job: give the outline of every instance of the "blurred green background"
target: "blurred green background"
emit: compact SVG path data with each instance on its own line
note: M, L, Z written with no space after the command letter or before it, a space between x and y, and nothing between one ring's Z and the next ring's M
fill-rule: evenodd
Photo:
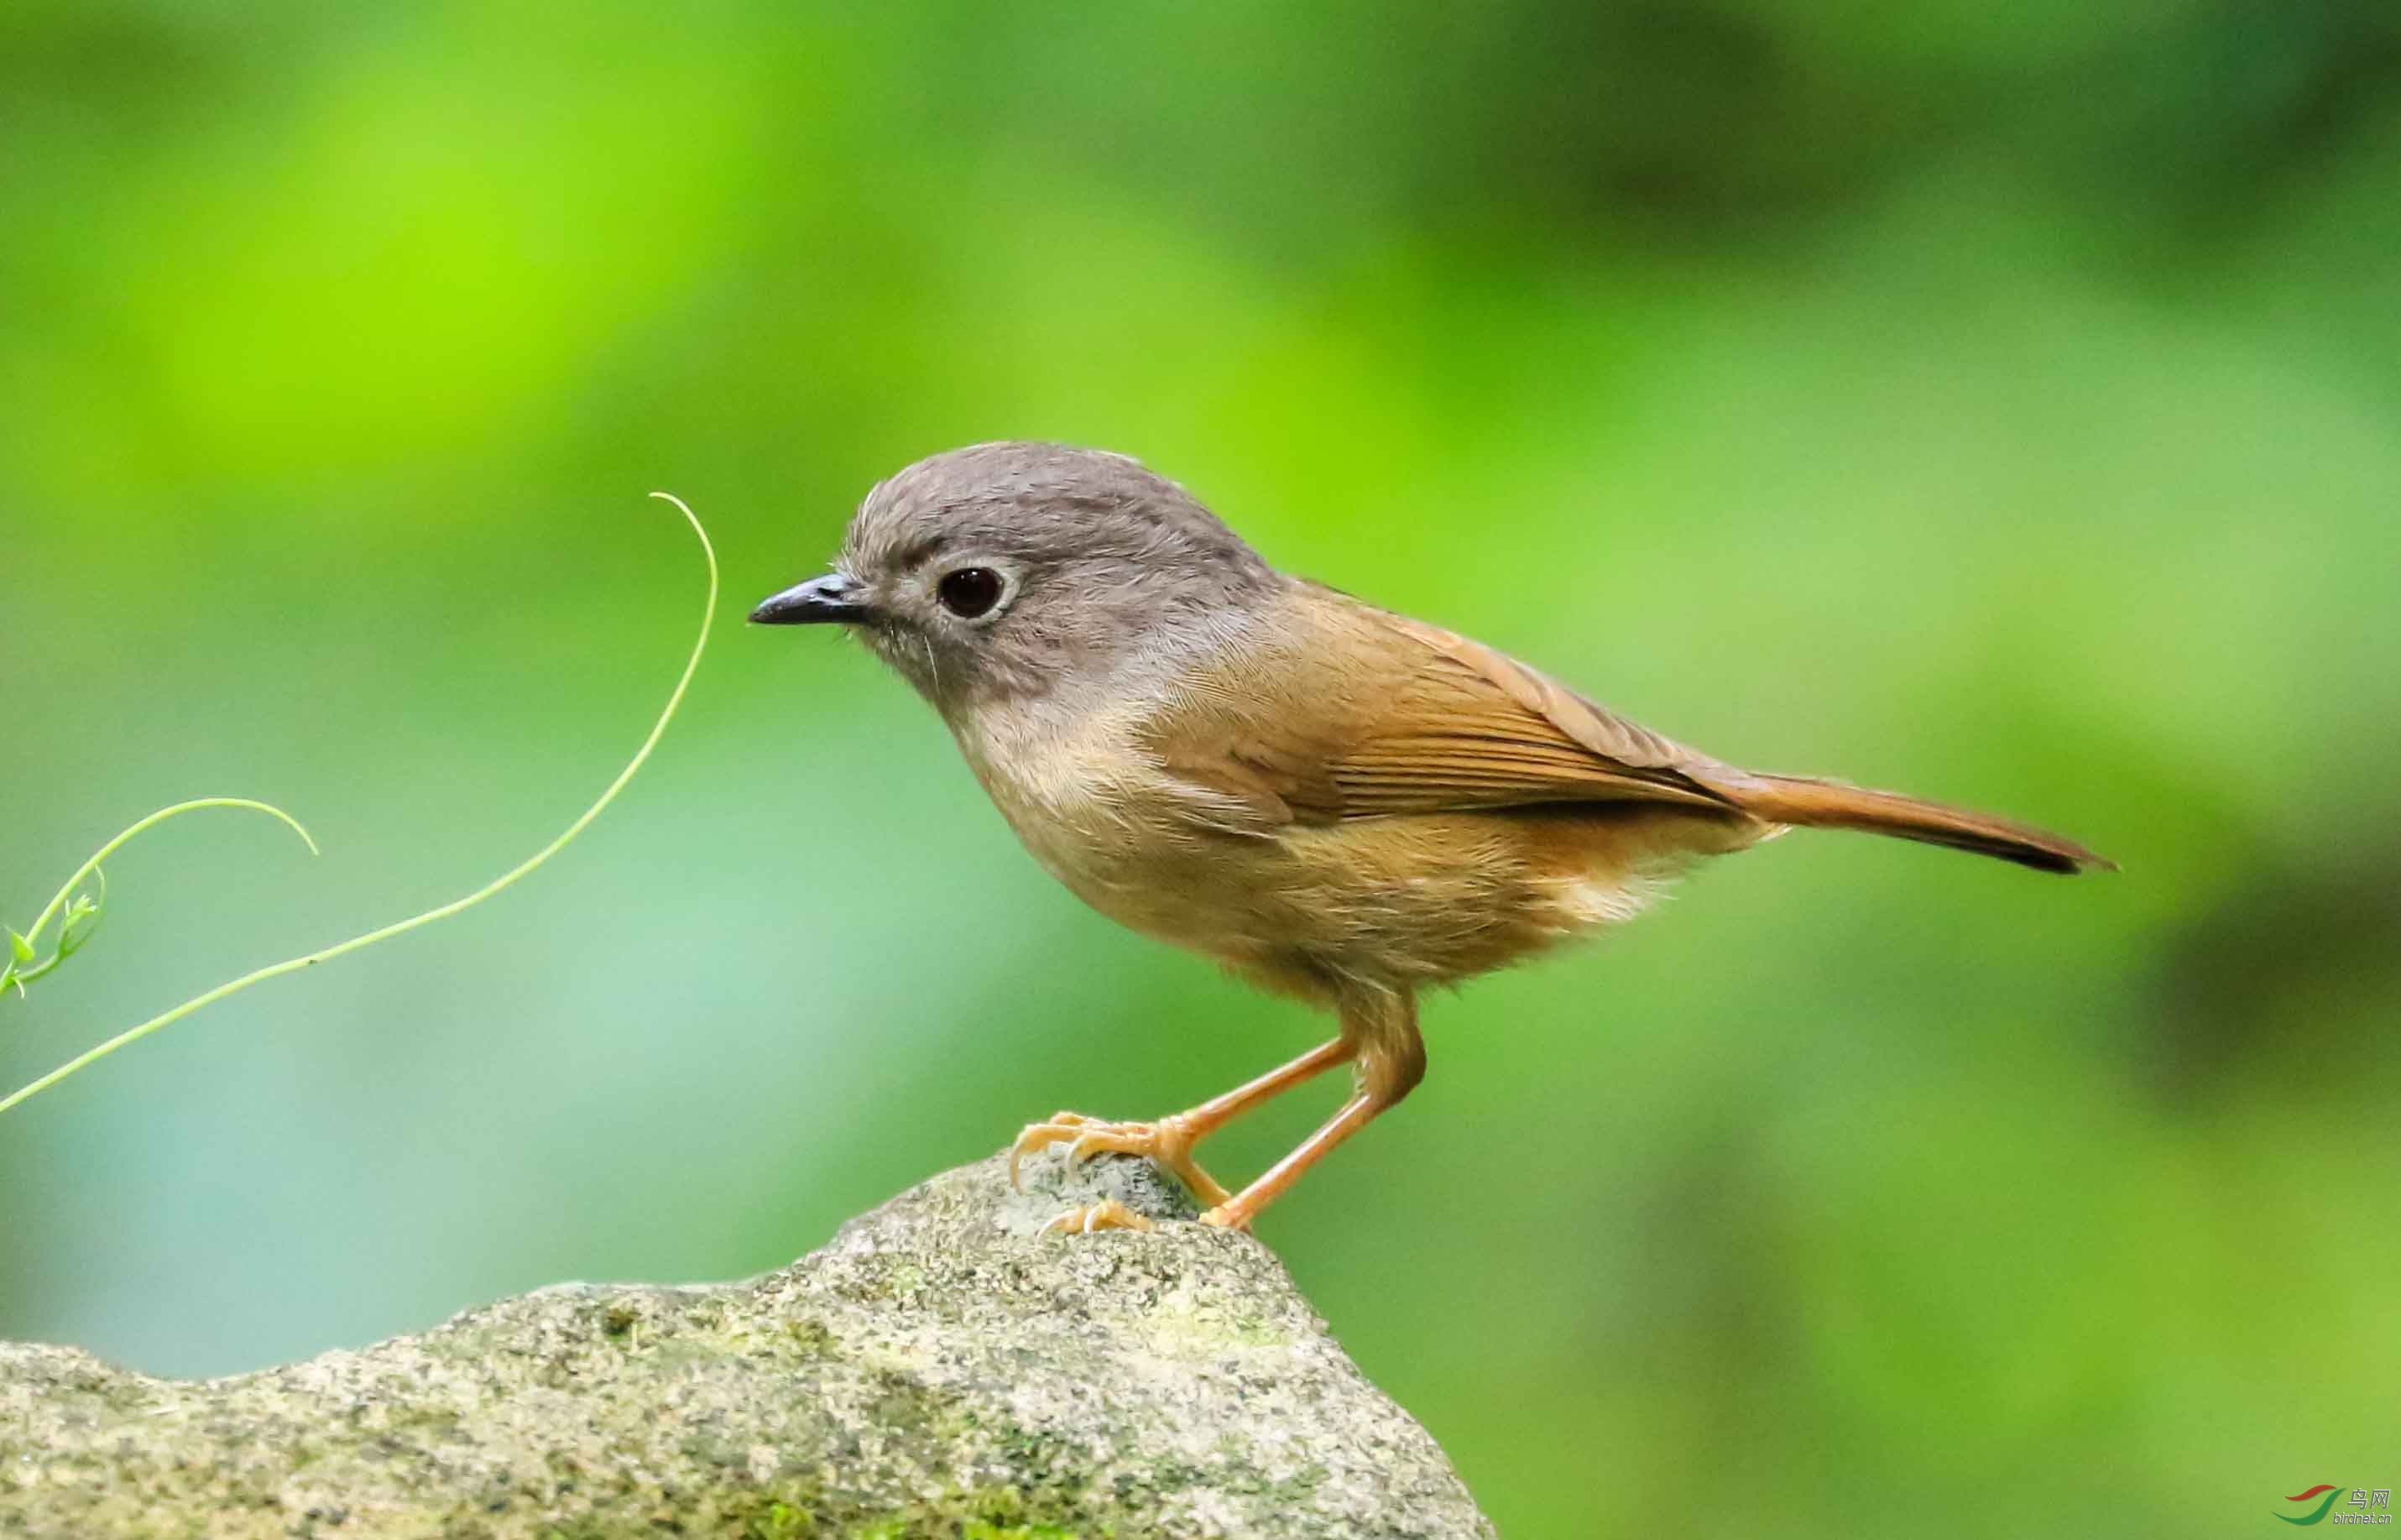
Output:
M1505 1533L1612 1535L1702 1521L1760 1535L2262 1531L2280 1496L2321 1481L2401 1486L2401 15L2385 0L1353 7L383 7L16 0L0 34L0 915L21 926L91 846L155 804L210 791L269 797L311 823L324 859L238 815L194 818L126 852L102 940L0 1019L0 1077L12 1083L221 978L462 893L548 839L615 772L671 681L701 597L696 556L652 487L687 495L718 536L734 607L816 571L871 482L956 443L1036 435L1121 448L1186 482L1280 564L1472 632L1726 758L1912 789L2050 822L2122 859L2125 875L2069 884L1887 841L1799 837L1706 872L1663 912L1596 945L1429 1002L1429 1082L1261 1225L1359 1362L1439 1436ZM1018 849L927 710L858 648L727 618L681 722L620 805L556 865L473 915L217 1008L0 1120L0 1336L70 1341L155 1372L220 1374L420 1327L487 1298L568 1278L722 1279L782 1264L851 1214L1061 1106L1127 1117L1180 1107L1300 1051L1324 1024L1087 914ZM1324 1113L1324 1090L1227 1135L1220 1169L1256 1170Z

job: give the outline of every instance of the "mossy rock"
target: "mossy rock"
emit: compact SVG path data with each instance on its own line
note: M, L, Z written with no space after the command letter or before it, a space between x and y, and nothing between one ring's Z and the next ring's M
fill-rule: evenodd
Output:
M1193 1225L1188 1199L1141 1161L1106 1156L1073 1175L1051 1154L1030 1162L1025 1193L1012 1192L998 1158L943 1175L845 1226L829 1245L786 1269L746 1284L693 1287L561 1286L465 1313L432 1331L281 1368L202 1382L153 1381L63 1348L0 1344L0 1536L611 1540L617 1536L722 1535L752 1540L1094 1540L1155 1536L1489 1536L1492 1533L1434 1440L1347 1360L1270 1253L1250 1238ZM1109 1196L1166 1222L1158 1231L1067 1238L1039 1232L1064 1205Z

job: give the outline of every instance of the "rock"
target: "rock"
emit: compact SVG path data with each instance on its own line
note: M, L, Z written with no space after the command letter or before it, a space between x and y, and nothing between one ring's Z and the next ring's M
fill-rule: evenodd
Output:
M0 1535L303 1537L740 1536L752 1540L875 1537L1490 1536L1492 1532L1432 1437L1350 1363L1270 1253L1250 1238L1187 1223L1072 1238L1038 1233L1063 1206L1113 1195L1156 1218L1189 1219L1190 1200L1142 1161L1107 1155L1072 1175L1051 1152L1028 1162L1026 1193L1011 1192L999 1158L948 1173L846 1224L825 1248L759 1280L702 1287L563 1285L461 1314L429 1333L209 1382L160 1381L120 1370L72 1349L0 1344Z

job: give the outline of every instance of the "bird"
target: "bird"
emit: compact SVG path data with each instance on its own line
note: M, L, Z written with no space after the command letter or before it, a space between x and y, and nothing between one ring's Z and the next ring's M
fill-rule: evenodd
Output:
M934 707L981 785L1036 861L1093 909L1137 931L1208 956L1247 982L1331 1012L1336 1035L1306 1054L1182 1112L1137 1122L1062 1111L1026 1125L1009 1150L1013 1179L1026 1156L1063 1144L1071 1165L1105 1151L1146 1157L1180 1178L1205 1206L1200 1223L1242 1231L1329 1151L1408 1094L1426 1073L1418 997L1637 916L1690 867L1802 827L1854 830L1934 844L2063 875L2112 865L2079 843L2027 824L1892 792L1737 767L1635 723L1488 645L1276 569L1184 488L1126 455L1050 442L977 444L920 460L873 487L856 511L830 571L767 598L748 616L759 625L847 626ZM1229 1190L1198 1162L1200 1141L1278 1094L1345 1065L1352 1088L1330 1120L1244 1188ZM1050 1228L1085 1233L1154 1226L1112 1199L1066 1210Z

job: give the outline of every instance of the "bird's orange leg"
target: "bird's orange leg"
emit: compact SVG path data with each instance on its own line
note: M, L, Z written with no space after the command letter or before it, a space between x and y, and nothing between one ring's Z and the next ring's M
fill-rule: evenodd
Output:
M1338 1038L1252 1082L1158 1124L1104 1124L1068 1112L1027 1128L1012 1155L1012 1176L1018 1154L1066 1141L1071 1162L1105 1148L1143 1154L1175 1171L1210 1207L1200 1222L1224 1228L1246 1229L1254 1217L1338 1144L1407 1094L1423 1076L1425 1059L1410 994L1364 989L1343 997L1340 1006L1343 1031ZM1335 1117L1240 1194L1230 1194L1191 1160L1191 1145L1233 1117L1332 1066L1356 1058L1358 1090ZM1151 1221L1113 1200L1064 1213L1050 1229L1088 1233L1104 1228L1153 1229Z
M1358 1044L1347 1036L1339 1037L1289 1063L1187 1111L1151 1122L1112 1122L1064 1110L1025 1127L1009 1152L1011 1184L1019 1182L1019 1165L1023 1156L1062 1142L1068 1145L1067 1160L1073 1165L1104 1151L1143 1155L1176 1175L1206 1205L1228 1203L1232 1194L1198 1164L1192 1150L1201 1139L1239 1115L1354 1056ZM1093 1212L1079 1210L1063 1217L1054 1229L1128 1227L1123 1217L1113 1214L1095 1220Z
M1351 1098L1335 1117L1235 1197L1228 1197L1201 1216L1200 1223L1225 1228L1246 1229L1256 1213L1293 1184L1313 1163L1375 1117L1386 1105L1363 1091Z
M1414 1003L1410 997L1379 995L1354 1005L1346 1001L1343 1015L1346 1038L1358 1036L1358 1091L1326 1123L1239 1194L1215 1203L1200 1220L1205 1225L1245 1230L1257 1213L1296 1182L1315 1162L1384 1110L1400 1101L1423 1077L1425 1058L1416 1024Z

